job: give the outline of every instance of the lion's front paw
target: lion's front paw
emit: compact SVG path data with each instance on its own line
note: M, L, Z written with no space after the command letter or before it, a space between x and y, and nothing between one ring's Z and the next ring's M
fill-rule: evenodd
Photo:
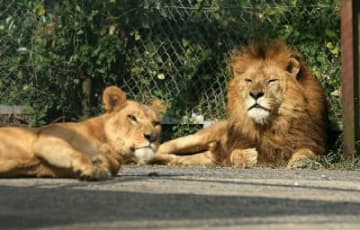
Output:
M307 159L303 159L299 160L292 160L288 162L287 167L288 168L294 169L297 168L306 168L310 166L311 164L311 160Z
M156 164L167 165L171 165L173 161L174 163L176 158L177 158L176 155L170 154L155 154L154 158L145 163L150 164Z
M287 168L306 168L312 165L316 156L310 149L300 149L294 153L288 163Z
M190 161L185 155L185 157L183 156L184 157L178 156L177 156L168 164L171 166L181 165L182 166L188 166L192 165L191 159Z
M169 166L186 165L186 162L184 162L181 156L178 156L171 154L168 155L171 156L171 160L168 163Z
M250 148L248 149L237 149L231 152L230 158L230 162L232 166L244 168L254 167L256 165L257 161L258 153L256 149L254 148Z
M191 155L181 156L175 156L177 157L173 160L172 164L176 165L189 166L199 165L204 166L212 166L216 164L213 155L214 154L209 151L205 152Z

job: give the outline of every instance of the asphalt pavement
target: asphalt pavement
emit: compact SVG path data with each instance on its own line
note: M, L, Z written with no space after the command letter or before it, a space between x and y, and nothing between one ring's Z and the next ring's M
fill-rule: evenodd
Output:
M360 229L360 171L341 170L279 169L251 169L153 166L125 166L115 179L99 182L86 182L73 179L40 179L34 178L0 179L0 229L125 229L129 230L150 229L279 229Z

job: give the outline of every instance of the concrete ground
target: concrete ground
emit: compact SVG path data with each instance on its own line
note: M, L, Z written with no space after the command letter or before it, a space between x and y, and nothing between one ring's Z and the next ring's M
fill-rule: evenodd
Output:
M129 230L148 229L339 229L360 229L360 171L324 170L251 169L150 166L125 166L117 178L102 182L84 182L71 179L0 179L0 229L125 229Z

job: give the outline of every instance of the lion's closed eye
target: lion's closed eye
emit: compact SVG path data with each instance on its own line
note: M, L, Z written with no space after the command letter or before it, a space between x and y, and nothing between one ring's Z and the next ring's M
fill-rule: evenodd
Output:
M247 83L245 84L251 84L252 83L252 79L248 78L246 78L243 80Z
M274 85L274 84L279 82L279 79L275 78L268 80L268 84L269 86Z

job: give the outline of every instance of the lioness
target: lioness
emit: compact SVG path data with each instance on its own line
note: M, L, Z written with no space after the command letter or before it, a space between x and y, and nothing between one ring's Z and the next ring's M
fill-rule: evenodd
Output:
M56 123L37 128L7 127L0 128L0 177L30 176L43 177L75 177L88 180L102 180L117 174L123 158L136 157L140 160L147 160L153 156L159 144L161 130L160 117L161 107L158 101L151 106L140 104L134 101L127 100L125 92L114 86L110 86L103 91L103 101L106 113L80 122Z
M304 167L309 159L325 153L327 148L327 106L325 93L320 83L314 76L301 57L295 50L289 48L284 42L275 41L273 42L254 42L234 52L230 60L230 65L232 77L228 84L227 104L229 116L227 120L200 131L192 135L169 141L161 145L158 150L158 159L186 165L199 164L205 165L221 164L244 167L261 166L273 166ZM185 156L177 156L192 153L200 153L195 155Z

